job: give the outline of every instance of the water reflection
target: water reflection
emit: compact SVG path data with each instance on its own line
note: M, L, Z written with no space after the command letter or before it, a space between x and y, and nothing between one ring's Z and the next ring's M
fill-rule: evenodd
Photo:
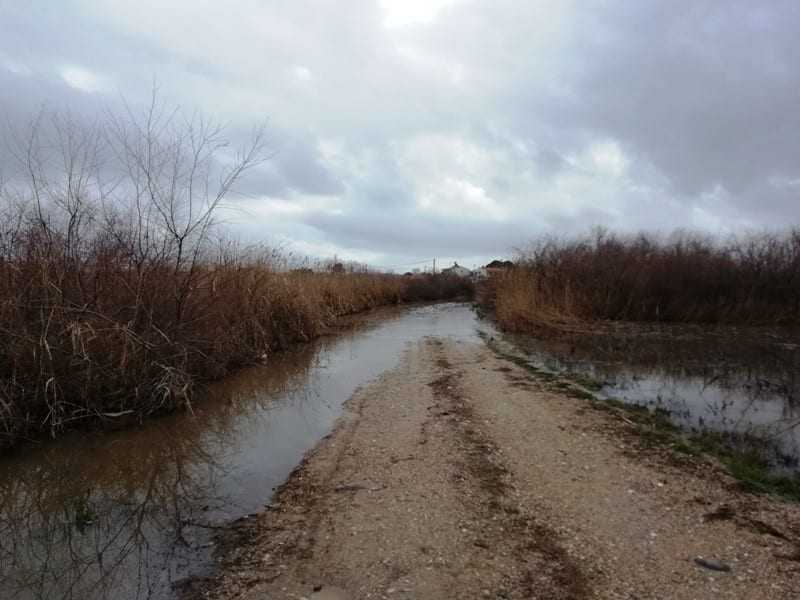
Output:
M544 340L521 336L505 336L508 341L525 352L532 364L553 372L567 371L602 382L601 395L668 411L675 422L687 429L734 433L737 439L755 438L766 441L764 451L776 469L797 471L800 450L800 331L784 329L673 326L605 326L603 331L566 335L556 340Z
M214 461L188 433L149 445L146 440L123 440L111 447L54 448L33 460L26 460L13 466L4 476L0 489L2 590L5 597L44 598L107 597L118 592L133 597L147 597L167 573L162 572L164 565L181 562L194 541L183 524L193 516L192 499L199 497L216 498L213 481L203 481L197 474L196 466L202 460ZM141 568L144 576L130 579L132 568Z
M214 529L261 508L307 450L328 433L344 402L360 386L396 364L407 344L432 334L476 341L475 318L469 306L453 304L377 312L354 330L275 358L267 366L248 370L212 388L207 399L195 407L194 415L174 415L125 432L72 436L0 461L0 599L131 599L172 597L172 585L189 575L201 575L210 563Z
M246 385L237 384L225 402L206 402L196 409L194 418L187 414L150 423L140 430L106 435L75 436L5 463L0 483L0 593L3 598L151 598L169 587L169 583L189 574L209 556L212 520L240 510L236 491L227 480L236 470L236 456L242 450L243 439L263 424L272 407L266 406L269 395L277 396L287 404L303 405L302 384L312 367L315 352L310 350L277 360L273 368L250 372L250 394L242 392ZM252 391L259 382L269 392L262 395Z
M210 563L214 529L261 508L307 450L328 433L343 404L356 388L396 365L406 346L431 335L478 342L477 327L497 337L488 322L478 323L467 305L439 305L377 313L353 331L275 358L265 367L250 369L214 387L192 415L174 415L125 432L73 436L0 461L0 599L124 600L172 597L172 585L189 575L202 575ZM800 451L797 423L800 418L800 357L796 331L642 327L628 330L565 336L557 340L511 339L508 346L524 348L530 362L553 371L569 370L602 381L602 394L666 409L684 426L754 434L772 439L775 458L795 469Z

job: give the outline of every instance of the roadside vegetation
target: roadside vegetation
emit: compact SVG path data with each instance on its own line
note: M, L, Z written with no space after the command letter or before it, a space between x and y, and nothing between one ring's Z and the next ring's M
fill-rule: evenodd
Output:
M573 353L584 345L607 344L613 332L627 347L637 343L643 352L654 350L633 333L644 331L643 324L660 323L707 325L762 325L794 327L800 324L800 228L778 233L749 234L722 240L681 231L665 238L652 235L623 236L601 231L584 237L568 239L546 238L533 243L519 255L513 266L494 270L478 291L479 309L491 313L502 330L564 341ZM535 369L519 356L505 355L531 371L550 390L587 400L595 409L613 412L627 431L636 435L640 447L668 448L676 458L711 454L748 491L773 494L800 502L800 478L775 471L767 441L736 433L680 430L665 413L598 396L592 382L570 374L557 375ZM764 351L772 360L783 360L766 346ZM739 339L730 334L744 329L735 327L728 330L732 345ZM764 335L774 336L774 328Z
M705 323L797 325L800 321L800 228L783 233L766 233L741 236L724 242L697 234L677 233L665 238L642 234L628 237L600 231L593 235L574 239L545 238L532 244L520 256L513 269L502 270L492 278L483 294L483 304L494 309L498 321L505 329L524 332L573 327L581 323L598 320Z
M215 219L243 175L265 160L264 133L256 129L235 149L224 129L202 118L165 108L156 96L141 114L129 109L88 126L68 115L42 112L32 123L3 133L11 166L0 181L0 450L24 439L107 422L116 422L190 407L202 382L222 377L240 367L269 359L270 354L323 334L340 316L400 302L454 297L467 291L460 283L429 275L406 278L333 264L325 268L294 268L281 253L262 247L248 247L222 238Z

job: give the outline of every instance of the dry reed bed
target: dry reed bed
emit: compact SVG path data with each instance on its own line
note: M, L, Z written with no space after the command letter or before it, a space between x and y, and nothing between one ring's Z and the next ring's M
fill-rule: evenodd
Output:
M49 260L34 259L0 264L0 446L10 446L21 438L46 432L53 435L68 428L127 415L141 417L189 406L199 383L224 376L237 368L267 358L269 354L320 335L339 316L403 301L405 282L398 277L356 273L280 273L266 264L224 264L196 267L192 275L152 266L141 272L129 265L99 261L72 271Z
M346 272L345 265L333 264L327 272L291 268L284 256L262 248L248 248L218 239L216 217L241 178L265 159L262 127L238 147L230 145L223 128L197 113L166 107L154 89L150 104L139 110L125 103L119 112L108 111L91 122L63 113L42 111L28 123L1 132L8 160L0 168L0 287L0 449L11 447L23 439L106 422L117 423L190 406L199 383L224 376L236 368L268 358L271 353L318 336L339 316L407 300L447 298L464 290L460 284L430 277L405 278L366 272Z
M782 233L753 234L723 242L699 235L675 234L665 239L644 235L626 237L605 233L573 240L547 239L533 244L520 257L515 268L495 274L483 292L483 303L494 310L499 323L506 329L520 331L579 329L585 324L596 320L800 325L800 228Z

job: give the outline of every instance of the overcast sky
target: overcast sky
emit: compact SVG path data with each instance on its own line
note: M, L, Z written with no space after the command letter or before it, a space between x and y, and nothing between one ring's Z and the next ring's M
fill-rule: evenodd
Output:
M202 110L242 130L267 118L273 158L241 184L230 226L247 239L287 244L296 252L366 261L379 266L403 265L433 257L471 265L509 254L541 232L582 232L598 224L625 231L691 228L722 233L800 224L800 2L760 0L613 1L455 0L133 0L0 0L0 110L10 119L22 118L41 103L88 112L118 99L144 100L155 76L169 101Z

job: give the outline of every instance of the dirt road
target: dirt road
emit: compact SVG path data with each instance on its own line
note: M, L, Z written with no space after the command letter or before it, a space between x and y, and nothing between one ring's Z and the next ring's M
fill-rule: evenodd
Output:
M554 394L523 369L495 355L486 345L430 338L410 346L400 366L354 394L337 429L312 452L278 493L274 505L221 538L219 575L186 593L191 597L243 599L294 598L348 598L447 599L451 598L790 599L800 598L800 510L797 506L740 492L734 482L707 460L691 468L673 463L663 452L641 450L620 417L591 409L585 400Z

